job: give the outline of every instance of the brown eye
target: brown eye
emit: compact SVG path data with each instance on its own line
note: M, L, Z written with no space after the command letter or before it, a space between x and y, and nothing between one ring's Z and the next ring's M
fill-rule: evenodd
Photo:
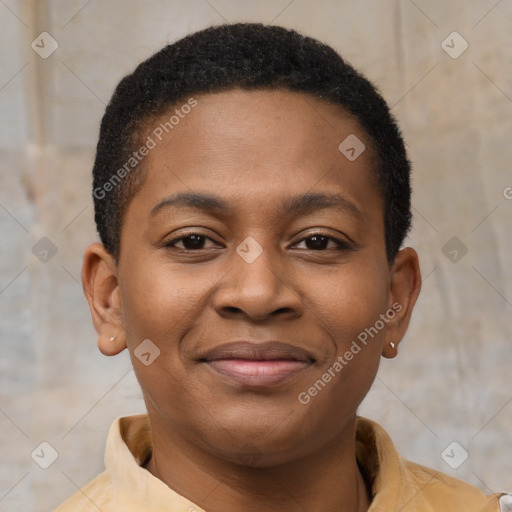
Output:
M189 250L191 251L204 249L204 247L206 240L211 240L211 239L203 235L196 233L192 233L182 236L169 241L165 245L165 247L176 247L179 249ZM176 246L180 243L183 245L180 247Z
M303 239L298 243L305 243L305 248L309 250L317 251L321 251L329 249L341 250L345 249L349 249L350 247L347 243L343 241L324 234L313 234ZM333 246L329 247L330 242L334 243L334 248Z

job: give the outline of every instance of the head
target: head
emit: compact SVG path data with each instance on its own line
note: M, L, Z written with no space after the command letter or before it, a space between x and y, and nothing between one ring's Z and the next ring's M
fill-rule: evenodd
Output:
M410 167L398 126L376 88L328 46L284 28L257 24L236 24L210 28L186 37L156 53L120 82L103 117L93 173L96 223L102 244L92 244L85 253L82 278L103 354L113 355L128 347L153 425L168 428L211 454L235 461L249 441L258 439L261 466L290 461L332 440L351 420L374 379L381 356L395 357L396 347L405 334L420 287L419 259L412 248L400 249L410 227ZM244 339L256 345L273 339L296 352L269 384L223 366L221 345ZM278 354L283 346L267 345L268 352Z
M120 235L125 211L131 199L143 182L146 159L132 156L134 152L148 143L143 127L148 125L157 131L147 130L156 144L180 121L182 105L186 111L193 96L236 89L251 90L270 90L283 89L306 93L309 97L333 104L352 116L364 132L375 160L372 169L384 206L383 214L387 257L391 263L408 233L411 223L410 165L399 129L384 100L374 86L328 46L316 40L281 27L256 24L236 24L209 28L193 34L167 46L142 63L119 83L103 117L93 172L95 218L101 241L118 262L120 247ZM170 112L164 129L154 122L166 112Z

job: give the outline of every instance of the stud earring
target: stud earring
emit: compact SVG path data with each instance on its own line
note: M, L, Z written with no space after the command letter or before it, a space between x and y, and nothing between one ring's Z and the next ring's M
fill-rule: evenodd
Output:
M109 340L111 342L115 341L116 337L117 339L117 334L116 336L112 336Z
M393 342L391 342L389 343L392 348L395 349L395 343Z

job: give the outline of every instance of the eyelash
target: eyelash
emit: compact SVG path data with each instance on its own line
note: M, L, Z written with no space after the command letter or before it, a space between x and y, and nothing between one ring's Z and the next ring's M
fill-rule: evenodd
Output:
M353 249L348 242L344 241L321 232L315 232L309 234L298 241L294 245L314 237L322 237L335 242L338 246L333 250L338 250L340 251ZM175 248L174 244L194 235L215 242L213 239L201 233L192 231L165 242L162 247L169 248ZM195 249L176 248L186 252L199 252L206 249ZM329 249L308 249L315 252L324 252L329 251Z

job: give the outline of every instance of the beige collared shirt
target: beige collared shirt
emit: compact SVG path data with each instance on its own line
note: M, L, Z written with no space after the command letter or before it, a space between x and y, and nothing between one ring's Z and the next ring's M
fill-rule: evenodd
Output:
M371 484L373 497L369 512L512 512L512 496L500 494L487 496L475 487L441 473L403 459L397 452L388 434L376 422L358 417L356 434L358 463L365 477ZM140 512L207 512L177 493L142 467L151 455L152 447L150 425L146 414L115 419L110 429L105 454L105 471L77 492L53 512Z

